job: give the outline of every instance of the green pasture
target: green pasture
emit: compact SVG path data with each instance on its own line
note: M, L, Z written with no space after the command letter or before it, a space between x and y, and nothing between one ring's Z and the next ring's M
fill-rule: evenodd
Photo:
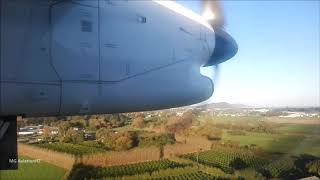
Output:
M283 133L293 133L310 134L315 134L319 136L320 136L320 125L308 124L282 124L277 128L278 132Z
M56 166L43 162L40 161L40 163L22 163L18 164L18 170L7 170L5 171L1 170L0 173L0 179L3 180L54 180L58 180L62 179L66 172L66 170ZM31 159L29 158L24 156L20 156L19 159Z
M222 139L224 141L234 141L238 142L242 146L255 144L256 145L263 148L265 151L273 153L282 153L298 155L301 154L309 154L314 155L320 157L320 136L291 135L285 134L279 134L257 133L247 132L246 135L231 135L227 133L224 133ZM291 127L287 127L288 129L293 128Z

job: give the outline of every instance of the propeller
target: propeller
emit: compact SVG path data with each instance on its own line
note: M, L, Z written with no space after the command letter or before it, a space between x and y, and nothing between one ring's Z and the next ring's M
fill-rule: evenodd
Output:
M223 11L220 5L219 1L215 0L202 0L202 15L209 23L214 29L217 28L223 28L225 22L223 14Z
M208 66L203 68L203 71L206 75L208 77L212 80L215 86L217 86L217 85L219 82L220 70L220 66L218 65L211 65L213 66Z
M206 19L208 23L212 26L213 29L223 29L224 27L225 22L222 9L219 2L216 0L202 0L202 17ZM209 64L211 65L210 69L211 79L213 80L214 84L217 84L218 82L220 72L219 63L215 63L213 64Z
M212 79L216 85L219 78L220 71L219 64L228 60L235 56L238 50L238 46L235 40L224 30L225 22L224 13L222 8L221 5L218 0L203 0L201 1L202 5L202 14L203 18L207 20L207 22L211 25L214 30L215 34L215 46L212 54L209 60L205 65L205 67L212 67Z

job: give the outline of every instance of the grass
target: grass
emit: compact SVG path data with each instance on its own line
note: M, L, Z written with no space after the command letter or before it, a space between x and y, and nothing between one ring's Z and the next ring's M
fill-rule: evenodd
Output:
M293 159L289 158L283 158L274 161L267 165L262 169L260 171L268 177L276 177L287 176L288 171L292 169L294 167L294 163Z
M55 142L55 143L48 144L50 143L40 144L35 145L42 148L43 148L60 152L63 152L76 155L93 154L93 153L104 152L104 149L93 146L89 144L77 144L65 143Z
M235 169L243 169L249 167L257 169L261 168L264 165L268 163L268 159L263 159L257 156L252 152L247 150L238 148L238 149L231 148L227 147L222 147L216 146L211 150L205 151L198 153L194 153L183 155L181 156L183 157L199 163L202 164L209 166L218 168L229 174L233 173Z
M265 153L247 154L240 153L234 154L239 150L233 147L228 151L224 150L218 151L214 148L209 155L204 152L199 153L199 166L193 154L192 160L176 157L169 160L142 162L138 163L134 161L145 159L141 155L140 151L124 158L125 162L131 162L136 164L124 165L119 165L108 167L103 166L112 164L115 160L108 158L113 156L117 161L118 152L114 154L109 154L106 158L107 152L98 143L91 141L79 144L61 143L43 144L38 146L49 149L62 152L79 155L85 155L90 154L87 161L84 157L83 162L91 162L75 166L69 178L72 179L94 178L137 179L150 178L184 179L209 178L210 174L219 177L234 177L241 176L247 179L264 179L263 175L257 170L261 167L265 167L265 171L269 173L271 177L281 177L281 174L292 167L292 162L288 163L290 160L277 161L274 159L264 159L260 160L260 155L264 157ZM238 142L242 146L254 144L263 148L264 151L271 153L280 152L285 156L291 154L295 155L308 154L320 157L320 129L319 125L300 124L273 124L269 128L276 131L276 133L249 132L244 130L245 135L239 135L227 133L225 128L221 141L229 141ZM65 170L49 164L41 162L41 164L21 164L18 171L10 171L0 172L0 179L61 179L65 173ZM244 126L254 127L261 122L256 121L264 118L258 117L216 117L213 123L229 123L240 124ZM220 169L215 164L222 164L226 166L231 166L231 162L245 163L247 165L244 169L232 168L232 174L227 174L221 170L224 166L219 165ZM117 131L123 131L132 130L131 126L117 128ZM124 151L119 154L122 158L131 152ZM198 143L192 143L192 146L199 150ZM185 148L182 144L178 144L180 149ZM155 155L158 159L158 153L150 153ZM98 152L104 152L100 154L91 155ZM277 156L266 156L267 158L272 157L279 157ZM204 117L202 124L207 120ZM200 161L206 158L207 156L207 161ZM101 165L102 167L96 167L96 165ZM201 144L199 140L195 141ZM131 160L134 156L136 159ZM157 148L155 152L159 152ZM26 159L26 157L20 157Z
M302 124L283 124L283 125L276 129L280 132L285 133L294 133L311 134L315 134L317 131L319 134L320 130L320 126L318 125Z
M75 165L73 170L70 172L69 179L99 179L109 177L109 178L114 177L130 176L133 175L147 173L152 174L150 173L165 169L170 169L181 168L191 166L191 164L185 164L174 162L176 161L171 161L167 159L163 159L163 160L145 162L127 165L122 165L107 167L98 167L85 165L81 164Z
M59 167L43 162L40 161L40 163L20 163L18 169L19 170L0 171L0 179L7 180L36 180L40 179L53 180L58 180L62 179L66 172L65 170ZM19 159L31 159L25 156L20 156Z
M271 153L275 152L292 154L296 155L301 154L311 154L320 157L320 136L306 137L308 136L298 135L277 134L259 133L255 133L247 132L247 135L231 135L227 133L224 133L222 140L226 141L230 140L234 141L238 141L241 146L254 144L261 147L266 151ZM294 127L295 129L298 127Z

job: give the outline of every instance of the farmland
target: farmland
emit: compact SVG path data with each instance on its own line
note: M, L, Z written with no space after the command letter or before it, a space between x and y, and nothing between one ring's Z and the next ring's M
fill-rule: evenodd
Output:
M256 169L258 169L268 163L268 161L259 157L255 156L252 152L244 150L235 149L222 147L216 147L211 150L202 152L183 155L182 157L198 162L202 164L214 167L221 169L227 173L232 173L237 169L243 169L248 167Z
M261 168L261 172L267 177L278 177L285 176L285 172L286 174L293 166L294 161L290 158L282 158L278 160L276 160L273 162L271 162L265 166Z
M224 134L223 140L228 141L228 140L237 141L242 146L253 144L257 145L261 147L268 152L274 152L289 153L297 155L305 153L310 154L317 156L320 156L320 146L319 148L320 140L320 136L312 136L310 137L302 135L289 135L277 134L255 133L248 133L245 135L234 135Z
M47 128L59 129L59 134L54 135L46 134L36 137L40 139L44 136L44 141L29 143L19 144L19 153L24 155L29 154L34 158L39 158L49 163L62 167L68 171L64 176L70 179L193 179L266 179L270 178L293 179L311 176L319 176L318 172L320 155L320 138L318 118L293 118L291 122L289 118L269 117L255 115L241 116L219 116L212 114L188 111L179 116L174 113L162 111L155 112L97 116L91 117L87 115L86 120L79 117L66 117L67 121L54 121L48 124ZM88 131L95 139L83 139Z
M57 180L62 179L66 172L65 170L59 167L43 162L39 161L41 162L29 163L19 163L19 170L15 171L0 171L0 179L3 180L17 180L40 179L53 180ZM20 156L19 159L27 160L31 160L32 159L25 156Z
M158 171L164 169L172 169L185 167L190 165L186 164L183 164L172 161L165 159L163 160L155 161L151 161L147 162L128 165L112 166L113 167L98 168L91 166L79 165L75 166L74 171L71 171L69 178L72 179L77 179L85 177L83 178L89 179L94 178L94 179L98 178L109 177L119 177L138 174L147 173L151 174L153 172Z
M63 152L75 155L91 154L94 153L103 152L103 149L91 146L92 147L80 144L76 144L64 143L54 142L56 143L46 144L37 144L37 146L43 148L56 151Z

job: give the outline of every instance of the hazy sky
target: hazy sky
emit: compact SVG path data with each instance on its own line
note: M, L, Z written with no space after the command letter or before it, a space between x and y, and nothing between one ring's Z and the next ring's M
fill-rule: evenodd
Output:
M236 40L239 46L238 54L232 59L222 64L221 69L220 78L211 101L218 102L224 101L232 103L242 103L250 105L267 106L320 106L320 62L320 57L319 53L320 45L320 18L320 1L222 1L222 6L224 10L227 24L226 29ZM200 12L200 4L197 0L180 1L180 3L196 12Z

